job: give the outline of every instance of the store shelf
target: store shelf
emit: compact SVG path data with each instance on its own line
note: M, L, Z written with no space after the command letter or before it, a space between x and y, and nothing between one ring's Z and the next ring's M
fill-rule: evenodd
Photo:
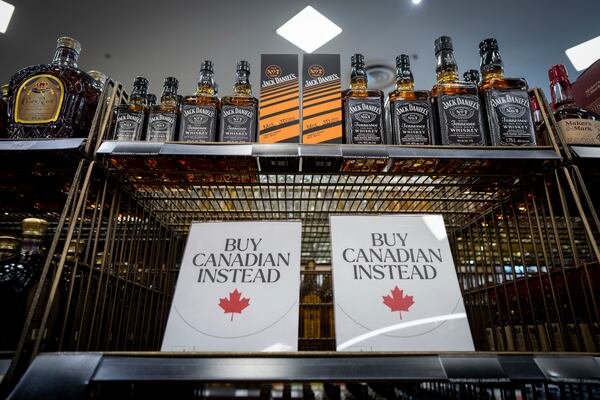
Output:
M86 385L107 382L230 382L263 382L267 383L288 382L441 382L481 384L504 384L520 382L538 383L600 384L600 358L589 355L533 354L493 354L459 353L437 354L376 354L330 353L317 355L313 353L281 354L191 354L149 353L115 354L84 353L60 354L40 354L31 365L11 396L12 400L28 398L35 393L37 397L52 398L67 391L72 394L71 398L82 398Z
M600 159L600 146L570 146L573 153L578 157L584 159Z

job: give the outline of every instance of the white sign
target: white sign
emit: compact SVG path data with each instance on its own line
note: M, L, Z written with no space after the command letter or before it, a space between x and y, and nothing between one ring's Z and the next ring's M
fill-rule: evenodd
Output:
M162 351L296 351L298 337L300 272L301 222L230 222L192 223L162 344Z
M456 274L443 220L439 215L387 215L383 216L331 216L332 259L337 349L347 351L473 351L474 347Z

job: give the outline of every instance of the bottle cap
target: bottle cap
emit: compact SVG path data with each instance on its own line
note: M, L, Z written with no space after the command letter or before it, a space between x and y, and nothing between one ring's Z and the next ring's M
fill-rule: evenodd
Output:
M463 78L465 81L478 83L480 80L480 76L479 71L474 69L470 69L465 72L464 71Z
M105 74L99 71L95 70L91 70L87 72L89 76L96 81L103 83L105 83L108 78Z
M48 222L45 220L37 218L27 218L21 221L21 225L23 236L43 236L48 226Z
M15 251L19 249L21 241L20 239L14 236L8 235L4 235L0 236L0 250L13 250Z
M558 64L553 66L549 69L548 74L550 81L553 82L559 81L568 80L568 74L564 65L562 64Z
M360 67L364 67L364 57L362 54L358 53L357 53L351 56L351 63L353 66Z
M148 79L144 77L140 76L139 76L135 78L134 83L134 87L137 86L143 86L147 87L149 83Z
M57 40L57 47L65 47L73 50L78 53L82 52L81 51L81 46L80 42L73 38L64 36L65 37L59 37Z
M450 37L446 36L441 36L436 39L434 45L436 54L440 52L445 50L449 50L452 51L453 49L452 40Z
M213 62L209 60L206 60L202 62L200 69L200 71L203 71L214 72L214 67Z
M166 77L164 81L164 86L170 86L176 89L177 87L178 89L178 80L174 77Z
M410 65L410 59L408 55L406 54L402 54L396 57L396 65L398 68L401 67L409 67Z
M152 105L156 104L157 100L157 96L154 94L147 94L146 97L148 104Z
M250 71L250 64L248 61L242 60L237 63L237 71L251 72Z
M480 55L482 55L489 51L498 51L499 49L497 40L494 38L488 38L479 43L479 47Z

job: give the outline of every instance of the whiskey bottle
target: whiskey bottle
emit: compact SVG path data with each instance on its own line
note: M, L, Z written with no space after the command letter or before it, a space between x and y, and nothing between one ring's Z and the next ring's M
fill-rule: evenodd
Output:
M481 80L479 71L474 69L471 69L464 72L463 77L464 81L478 85L480 81Z
M392 137L394 144L407 145L430 145L434 143L433 139L432 130L433 125L430 95L428 91L414 91L414 81L410 66L409 55L403 54L396 58L397 76L396 85L396 89L388 94L391 123Z
M351 58L351 83L350 88L342 92L342 100L344 135L345 144L385 144L385 133L383 112L384 102L383 91L374 89L368 89L368 80L364 64L364 56L361 54L354 54Z
M148 86L148 80L143 77L136 77L134 83L132 92L129 98L129 103L117 106L115 110L114 139L122 141L132 141L141 140L145 124L147 109L147 103L146 94Z
M177 92L178 86L178 80L173 77L167 77L164 82L163 91L160 104L151 107L149 113L146 140L153 142L164 142L174 140L179 111L178 104L178 96Z
M309 261L306 267L306 271L303 275L303 282L301 290L301 317L300 326L301 328L300 337L306 339L317 339L322 337L321 327L322 313L322 297L321 289L317 282L317 275L314 261Z
M8 85L4 85L1 87L0 108L0 138L5 138L7 134L8 107Z
M86 137L92 122L99 99L100 92L94 85L94 81L88 74L77 67L77 63L81 48L80 42L68 37L62 37L57 40L57 46L54 58L51 64L46 64L31 66L21 70L14 75L10 82L11 101L9 107L10 112L9 129L9 136L13 138L49 138L72 137Z
M485 104L486 118L492 146L509 146L536 145L535 131L530 106L527 81L520 78L505 78L503 64L496 39L490 38L481 42L479 46L481 58L481 71L483 78L479 85L480 92Z
M443 36L435 40L435 51L437 62L436 70L437 82L432 89L432 95L437 112L441 144L446 145L471 146L481 146L486 145L486 140L478 90L476 85L458 80L458 68L454 57L451 37Z
M89 72L88 70L88 75L93 79L93 83L96 88L101 92L104 90L108 77L107 75L99 71L95 70L90 70Z
M570 82L564 65L559 64L554 66L549 70L550 88L552 99L552 107L554 112L554 116L561 130L563 137L567 144L580 145L600 145L600 115L578 107L574 101Z
M250 70L250 64L246 61L241 61L237 63L236 77L236 81L233 88L233 95L221 98L221 111L219 121L219 142L256 142L257 128L257 116L258 100L252 96L251 85L249 80Z
M536 140L537 144L541 146L545 146L549 145L548 141L545 136L546 135L546 131L540 106L534 94L533 93L529 95L530 102L530 106L533 116L533 121L536 134Z
M181 115L181 121L179 133L179 141L214 142L216 138L218 115L220 104L219 100L215 95L214 73L214 69L212 61L207 60L202 63L198 79L197 89L194 95L185 97L182 102Z

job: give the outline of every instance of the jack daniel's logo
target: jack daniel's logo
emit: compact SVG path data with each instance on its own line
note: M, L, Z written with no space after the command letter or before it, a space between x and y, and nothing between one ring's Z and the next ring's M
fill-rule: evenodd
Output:
M479 110L480 105L478 101L458 97L454 98L450 99L452 100L442 101L444 110L447 110L453 107L462 106L469 107L475 110Z
M132 123L136 123L138 124L142 122L142 117L138 115L132 114L122 114L117 117L117 123L126 122Z
M338 80L340 79L340 78L338 74L333 74L323 77L318 77L315 79L309 80L305 80L304 87L309 87Z
M282 72L282 70L280 66L276 65L270 65L266 67L265 71L265 75L270 78L276 78L281 76Z
M273 79L267 80L263 80L262 83L262 87L266 87L281 83L292 81L297 79L297 78L296 74L292 73L282 77L277 77Z
M202 125L207 123L210 119L214 118L215 114L214 109L205 107L192 107L183 109L183 115L186 121L194 125Z
M507 117L516 118L523 117L529 109L529 100L525 98L514 96L510 94L507 94L502 96L494 97L491 99L491 103L492 107L498 109L500 113Z
M254 114L251 110L236 107L224 110L223 111L223 115L224 117L228 117L237 114L239 114L248 118L253 118Z

